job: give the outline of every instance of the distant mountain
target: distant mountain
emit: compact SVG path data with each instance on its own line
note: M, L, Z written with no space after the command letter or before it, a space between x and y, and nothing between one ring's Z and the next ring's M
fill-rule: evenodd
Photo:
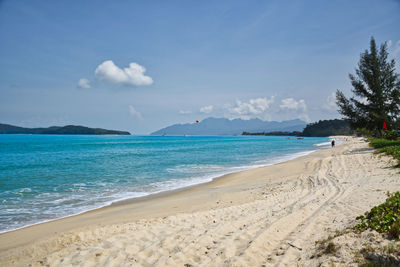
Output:
M151 133L151 135L227 135L241 135L243 131L250 132L262 132L285 131L289 132L296 131L302 131L307 124L306 122L298 119L279 122L275 121L263 121L259 119L252 119L248 120L236 119L231 120L224 118L214 118L210 117L198 123L176 124Z
M130 133L125 131L108 130L99 128L92 128L81 126L68 125L63 127L55 126L50 127L46 128L26 128L5 124L0 124L0 134L46 134L69 135L130 135Z

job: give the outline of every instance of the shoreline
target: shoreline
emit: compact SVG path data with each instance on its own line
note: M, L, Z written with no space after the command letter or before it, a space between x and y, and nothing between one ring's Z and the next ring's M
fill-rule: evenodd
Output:
M326 148L321 148L316 150L300 152L294 153L296 154L301 153L305 153L304 154L288 159L264 165L258 165L253 167L249 167L241 170L230 172L221 175L217 175L209 181L206 181L195 184L174 189L154 193L144 196L132 198L128 198L123 200L118 200L113 202L109 205L104 206L97 209L102 209L102 208L110 206L114 206L127 205L135 203L141 201L157 199L167 196L173 195L177 193L183 192L187 190L195 189L198 187L207 185L212 183L227 176L234 174L238 174L244 172L255 169L262 168L282 163L306 156L310 154ZM96 209L93 209L83 212L83 213L92 211ZM73 216L77 216L75 215L71 215L67 217ZM76 215L83 214L81 213ZM59 219L54 219L57 220Z
M223 174L217 174L210 180L201 182L194 184L173 189L152 193L147 194L149 195L142 196L113 201L111 204L102 207L96 208L96 209L100 209L105 207L112 206L127 205L139 201L144 200L155 199L160 198L164 196L170 195L191 189L195 189L196 187L206 185L225 177L226 176L243 172L259 168L267 167L273 165L287 162L310 154L325 148L319 148L321 149L301 152L297 152L291 155L301 154L288 159L284 159L281 161L270 163L263 165L258 165L243 167L243 169L235 171L228 171ZM83 212L89 212L95 209L94 209ZM67 217L75 216L76 215L71 215Z
M310 154L320 150L330 148L328 147L321 147L317 144L314 145L318 148L317 149L298 152L291 154L282 155L275 158L270 159L271 163L257 164L253 164L257 162L255 162L251 165L246 165L239 167L231 167L221 173L214 174L209 177L203 181L196 182L196 183L175 188L171 189L167 189L159 191L147 193L147 192L142 196L133 197L129 197L113 200L104 204L101 204L97 207L92 208L68 215L52 219L37 222L13 229L8 230L0 231L0 236L7 233L16 231L31 227L37 225L54 222L55 221L81 215L89 212L105 208L112 206L124 205L132 203L139 201L144 200L162 197L166 195L172 194L193 188L210 183L227 175L264 167L286 162L300 157L306 156ZM234 168L239 168L239 170L231 170Z
M331 234L354 225L356 217L386 199L386 191L400 191L399 170L394 168L395 162L392 158L376 154L362 138L351 138L348 142L331 149L324 149L281 163L225 175L208 183L175 192L128 203L122 203L79 215L30 227L0 235L0 263L7 265L22 265L33 262L33 266L52 265L78 265L87 263L92 266L114 264L174 266L187 264L196 265L291 265L296 264L312 266L321 261L339 260L338 264L351 261L349 254L343 258L311 257L315 251L316 241L325 239Z
M184 193L207 185L212 186L213 183L221 179L226 179L231 175L249 171L256 169L263 168L292 161L309 155L316 152L330 148L328 147L317 147L317 149L304 151L285 155L273 160L273 162L268 164L256 165L253 167L249 166L241 170L229 172L221 175L216 174L211 180L202 182L195 184L174 189L153 193L143 196L117 200L113 201L109 204L70 215L45 221L39 222L3 232L0 232L0 253L3 249L2 244L2 236L13 233L30 229L44 225L55 223L77 217L96 212L100 212L103 210L107 210L114 207L123 207L127 205L139 203L147 201L160 200L164 197L170 197L180 193ZM343 137L338 136L339 139ZM332 136L327 138L333 138ZM344 142L338 145L338 146L344 143Z

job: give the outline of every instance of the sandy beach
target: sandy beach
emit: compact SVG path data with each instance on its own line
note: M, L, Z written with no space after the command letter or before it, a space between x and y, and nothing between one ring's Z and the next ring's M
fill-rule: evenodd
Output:
M315 266L333 261L337 265L349 265L352 254L332 259L312 257L317 241L325 238L336 230L342 230L354 224L356 217L385 200L387 191L400 191L399 170L394 168L395 162L390 157L374 154L374 150L361 138L349 138L348 142L334 148L323 149L302 157L282 163L227 175L208 183L180 191L167 193L138 200L127 201L78 215L25 228L0 235L0 266L7 266L119 266ZM343 244L352 246L344 239Z

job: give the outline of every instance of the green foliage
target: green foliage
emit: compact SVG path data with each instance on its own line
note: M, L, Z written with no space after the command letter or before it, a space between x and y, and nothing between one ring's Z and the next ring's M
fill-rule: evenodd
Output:
M390 146L384 147L379 150L381 152L383 152L394 157L394 158L398 160L399 164L398 166L400 166L400 146L398 145L396 146Z
M400 140L391 140L379 138L370 138L369 140L371 146L378 149L378 152L385 153L394 157L399 162L398 167L400 167Z
M391 140L395 140L400 139L400 131L392 130L385 130L383 133L383 137L386 139Z
M384 203L378 206L373 207L370 211L361 216L359 216L355 219L361 221L360 223L355 225L354 228L361 231L364 231L368 229L376 230L376 231L389 234L392 238L396 239L400 239L400 223L399 225L400 217L400 191L392 194L388 193L388 197Z
M357 136L370 136L371 134L370 135L370 130L369 130L365 128L357 128L355 131Z
M243 132L242 135L247 135L270 136L298 136L317 137L321 137L337 135L350 135L353 133L348 122L343 120L335 119L333 120L321 120L317 122L309 124L304 128L303 132L294 131L292 132L259 132L257 133Z
M351 135L352 133L349 123L343 120L336 119L334 120L321 120L317 122L309 124L305 127L303 131L302 136L311 136L316 137L316 136L320 137L336 135Z
M342 92L338 90L336 94L336 98L339 111L346 119L350 124L353 129L361 128L365 128L381 136L383 124L384 121L389 128L394 128L400 116L400 80L399 75L395 73L395 60L388 61L387 43L381 45L378 50L374 38L371 38L370 47L370 51L367 50L361 54L359 63L356 69L356 75L350 74L349 77L353 87L352 91L354 96L350 98L346 98Z
M369 138L370 144L373 147L378 149L387 147L400 146L400 140L391 140L380 138Z

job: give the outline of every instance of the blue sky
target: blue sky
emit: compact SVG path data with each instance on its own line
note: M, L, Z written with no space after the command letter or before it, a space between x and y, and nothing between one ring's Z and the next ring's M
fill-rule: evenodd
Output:
M186 1L14 1L2 0L0 4L0 122L29 127L74 124L131 131L137 134L149 133L170 124L192 122L211 116L216 117L274 120L278 121L298 118L309 121L339 117L331 95L339 88L349 95L351 87L347 74L354 72L361 52L368 48L371 35L378 43L389 42L390 57L400 61L400 1L387 0L377 1Z

